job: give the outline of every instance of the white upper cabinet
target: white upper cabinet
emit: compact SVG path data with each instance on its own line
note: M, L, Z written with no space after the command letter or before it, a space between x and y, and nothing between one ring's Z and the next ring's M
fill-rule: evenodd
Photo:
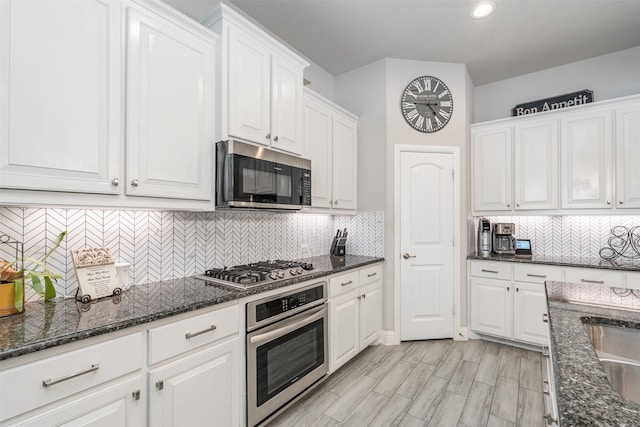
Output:
M617 195L616 207L621 208L640 208L640 101L622 106L616 110L616 133L617 173L616 187Z
M546 120L518 124L514 128L514 158L515 210L552 209L558 209L558 159L559 155L558 138L558 120Z
M506 211L511 210L513 205L512 186L513 179L512 170L512 128L508 126L489 126L485 128L472 129L472 145L473 167L472 179L473 191L473 207L475 211Z
M122 95L121 72L121 8L119 2L91 0L76 2L52 0L48 1L0 1L0 188L100 193L119 193L118 183L122 179L120 159L122 130L120 103Z
M303 123L303 70L310 64L225 4L220 2L201 22L219 34L222 39L219 74L221 94L220 99L220 131L215 137L220 140L237 138L296 154L302 153Z
M561 120L561 159L562 209L589 208L612 208L612 190L613 180L612 171L613 149L613 111L609 109L592 109L565 116Z
M355 212L357 205L357 118L311 90L305 89L304 94L304 147L303 156L310 159L312 163L312 208L333 213L348 213Z
M228 33L228 93L229 100L228 107L228 133L233 136L262 144L269 145L270 141L270 56L265 45L247 33L237 28L229 28Z
M214 40L142 7L130 7L128 12L127 111L127 176L126 191L128 195L207 200L212 200L212 177L213 153L215 61L216 44Z

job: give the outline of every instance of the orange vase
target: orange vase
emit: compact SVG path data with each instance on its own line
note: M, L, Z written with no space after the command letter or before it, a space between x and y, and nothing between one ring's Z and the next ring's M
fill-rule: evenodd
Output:
M18 311L15 306L15 282L2 282L0 285L0 317L6 316L18 313Z

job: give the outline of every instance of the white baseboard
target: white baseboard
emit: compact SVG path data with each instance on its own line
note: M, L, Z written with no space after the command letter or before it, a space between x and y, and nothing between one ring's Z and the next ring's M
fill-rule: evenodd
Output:
M380 339L380 343L384 345L399 345L400 343L399 336L397 339L395 332L396 331L388 331L382 330L381 332Z
M459 327L458 335L453 338L456 341L467 341L470 339L469 334L469 329L465 327L461 327L460 329Z

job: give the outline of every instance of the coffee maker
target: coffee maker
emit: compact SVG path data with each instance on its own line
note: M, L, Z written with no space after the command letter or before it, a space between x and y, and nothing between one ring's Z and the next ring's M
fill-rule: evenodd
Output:
M515 255L516 251L516 239L513 235L515 232L515 223L496 223L493 228L492 239L493 253L500 255Z
M480 218L478 226L477 251L479 256L486 257L490 255L491 249L491 225L489 220L485 218Z

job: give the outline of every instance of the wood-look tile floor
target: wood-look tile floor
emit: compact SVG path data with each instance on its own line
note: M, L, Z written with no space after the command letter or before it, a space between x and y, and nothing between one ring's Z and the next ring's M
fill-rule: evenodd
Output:
M448 340L405 342L397 346L380 345L369 347L329 377L325 382L270 423L269 427L300 426L439 426L469 427L482 426L544 426L543 414L542 375L543 360L540 353L481 340L463 342Z

